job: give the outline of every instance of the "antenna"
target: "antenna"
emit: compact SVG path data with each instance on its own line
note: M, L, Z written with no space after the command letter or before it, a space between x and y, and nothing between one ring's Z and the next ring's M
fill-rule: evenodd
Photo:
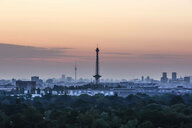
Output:
M75 60L75 84L77 80L77 65Z

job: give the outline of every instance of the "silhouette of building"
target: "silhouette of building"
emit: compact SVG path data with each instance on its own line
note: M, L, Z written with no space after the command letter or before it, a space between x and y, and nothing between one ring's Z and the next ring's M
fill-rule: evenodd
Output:
M24 90L29 90L37 88L36 87L36 82L34 81L16 81L16 87L26 89Z
M190 82L190 77L184 77L184 82L187 84L191 83Z
M51 84L55 83L54 82L54 79L48 79L47 78L46 83Z
M61 79L63 81L65 81L66 77L64 74L62 74Z
M176 72L172 72L172 81L176 81L177 79L177 73Z
M141 80L144 81L144 76L143 77L142 75Z
M39 81L39 77L37 76L32 76L31 78L31 82L32 81L38 82Z
M151 80L150 76L147 76L145 80L147 82L151 82Z
M161 83L167 83L168 81L167 74L168 73L164 72L163 71L161 79Z
M93 76L95 79L96 84L100 83L99 82L99 78L100 80L101 75L99 75L99 48L97 46L96 51L96 74Z
M73 80L73 78L71 77L66 77L66 81L68 82L72 82Z
M36 86L40 87L41 86L43 85L43 80L38 78L40 77L38 76L33 76L31 77L31 81L32 81L36 82Z

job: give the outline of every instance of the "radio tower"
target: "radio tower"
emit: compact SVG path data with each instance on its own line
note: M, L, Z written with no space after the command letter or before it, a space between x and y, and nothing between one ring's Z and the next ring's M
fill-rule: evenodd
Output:
M99 74L99 49L97 45L96 52L96 74L93 76L95 79L97 85L99 82L99 80L101 76Z
M77 80L77 66L75 61L75 84Z

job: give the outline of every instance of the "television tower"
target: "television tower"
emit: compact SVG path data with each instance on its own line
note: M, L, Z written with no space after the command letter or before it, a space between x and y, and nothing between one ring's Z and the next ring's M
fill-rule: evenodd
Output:
M75 61L75 84L77 80L77 66Z
M99 48L97 46L96 51L96 74L93 76L95 79L97 85L99 82L99 78L100 80L101 75L99 75Z

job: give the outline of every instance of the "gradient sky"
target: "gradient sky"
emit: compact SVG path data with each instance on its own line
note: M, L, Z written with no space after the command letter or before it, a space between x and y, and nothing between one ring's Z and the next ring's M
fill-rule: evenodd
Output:
M74 61L78 62L78 73L79 77L86 77L90 78L94 73L95 54L94 50L98 42L101 52L101 73L104 78L125 78L129 79L137 77L150 75L158 79L163 71L171 72L176 71L181 75L192 75L192 11L192 0L0 0L0 78L21 78L25 77L28 78L32 75L39 75L44 78L51 77L58 77L63 73L67 75L74 75Z

